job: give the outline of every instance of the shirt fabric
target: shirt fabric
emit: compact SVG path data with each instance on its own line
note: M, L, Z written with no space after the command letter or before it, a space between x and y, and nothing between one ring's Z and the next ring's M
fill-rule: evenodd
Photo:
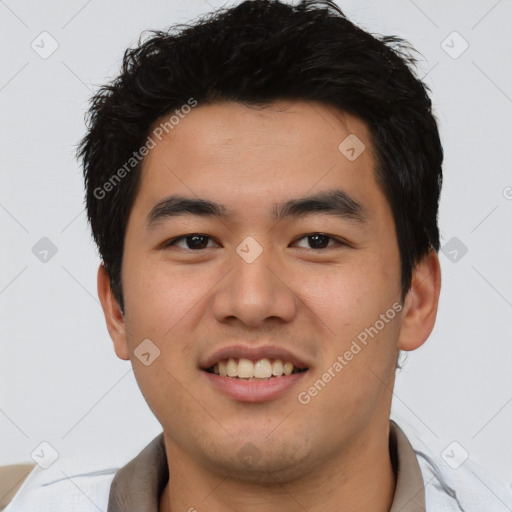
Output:
M33 470L4 512L158 512L160 497L169 477L163 434L162 432L132 460L120 469L115 468L83 473L77 472L70 475L61 470L59 478L55 469L52 475L38 466ZM391 419L389 443L391 459L396 476L396 487L391 512L512 512L512 495L507 488L491 478L475 463L468 461L456 469L449 468L436 458L437 452L430 452L420 439L411 432L412 445L403 430Z

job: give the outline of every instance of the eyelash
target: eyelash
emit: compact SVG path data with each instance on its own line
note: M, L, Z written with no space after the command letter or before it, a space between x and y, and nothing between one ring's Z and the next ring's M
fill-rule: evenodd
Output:
M329 245L323 248L311 248L311 250L318 251L324 250L338 246L347 246L348 244L342 240L338 238L319 232L312 233L306 234L298 238L293 242L301 241L302 239L314 236L320 236L325 237L337 243L334 245ZM173 246L178 242L192 237L197 236L204 238L213 239L208 235L197 233L192 233L190 234L184 235L168 240L170 241L165 242L162 248L166 249ZM186 251L195 252L199 252L205 249L193 249L185 248L187 249L179 248Z

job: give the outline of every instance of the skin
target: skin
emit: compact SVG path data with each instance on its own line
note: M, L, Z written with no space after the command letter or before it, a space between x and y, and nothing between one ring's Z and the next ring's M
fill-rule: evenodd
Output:
M122 269L125 315L121 314L103 266L98 271L98 292L117 357L132 361L137 382L163 429L171 479L160 499L160 511L195 510L260 512L273 510L290 511L389 511L396 485L388 448L390 406L398 350L414 350L425 342L435 323L440 287L440 270L437 254L432 250L414 269L411 289L402 302L400 290L400 260L392 211L375 178L375 160L368 128L360 119L316 103L279 101L263 109L230 102L196 106L144 159L141 184L127 226ZM214 389L201 374L200 362L217 349L238 342L259 345L270 343L285 347L310 363L310 368L299 384L276 400L253 404L236 401ZM319 214L276 222L271 218L272 204L335 188L342 189L363 205L368 215L364 223ZM157 202L173 193L220 202L234 213L229 220L189 216L170 219L149 230L146 217ZM305 406L298 402L297 394L310 388L364 330L396 303L404 308ZM133 353L143 339L150 339L162 352L150 366L143 366ZM355 161L349 161L337 147L350 134L355 134L367 148ZM234 250L249 235L261 245L263 253L249 265ZM171 238L196 233L210 235L207 249L196 250L183 241L176 246L162 247ZM249 468L236 454L249 441L255 445L261 458ZM305 235L323 233L333 237L327 248L316 250ZM336 239L347 241L337 246Z

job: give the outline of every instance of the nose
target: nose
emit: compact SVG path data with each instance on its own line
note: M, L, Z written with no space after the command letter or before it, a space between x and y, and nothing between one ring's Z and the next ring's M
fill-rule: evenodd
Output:
M278 261L271 248L263 248L261 254L253 261L244 258L242 253L235 253L230 261L231 269L220 283L219 287L213 297L213 314L217 321L234 323L238 322L251 327L262 327L271 322L291 322L296 315L299 300L294 290L294 283L289 281L282 261Z

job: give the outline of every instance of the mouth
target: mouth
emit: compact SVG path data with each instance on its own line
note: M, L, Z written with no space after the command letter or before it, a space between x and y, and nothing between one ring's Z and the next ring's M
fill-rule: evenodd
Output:
M261 346L233 345L219 350L205 359L200 366L207 383L215 390L225 396L238 402L269 402L288 395L304 378L311 369L311 364L306 362L290 351L277 346Z
M244 358L229 358L221 360L217 363L205 369L209 373L234 379L250 381L257 381L282 378L284 376L305 372L309 369L308 368L295 366L292 362L279 359L273 359L265 358L256 360L252 360Z

